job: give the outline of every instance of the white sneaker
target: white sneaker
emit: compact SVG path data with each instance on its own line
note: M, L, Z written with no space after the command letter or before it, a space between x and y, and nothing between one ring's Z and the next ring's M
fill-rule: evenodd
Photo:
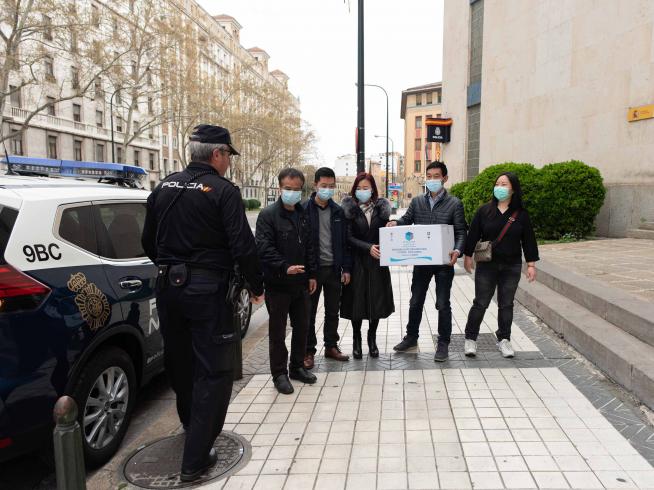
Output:
M465 356L470 357L475 357L477 352L477 342L473 340L465 339L464 348L464 350Z
M504 358L513 358L514 356L514 351L509 340L505 339L504 339L498 343L498 347Z

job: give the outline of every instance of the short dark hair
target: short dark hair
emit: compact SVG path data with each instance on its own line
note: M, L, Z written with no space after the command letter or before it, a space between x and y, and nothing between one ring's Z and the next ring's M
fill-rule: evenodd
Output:
M334 172L331 168L327 167L321 167L315 172L314 181L317 184L322 177L331 178L335 179L336 177Z
M447 167L443 162L439 161L433 161L426 167L426 171L428 171L431 169L440 169L443 176L447 176L448 172Z
M305 178L302 172L294 168L284 168L278 175L278 181L281 186L283 180L287 178L294 179L299 178L304 186Z

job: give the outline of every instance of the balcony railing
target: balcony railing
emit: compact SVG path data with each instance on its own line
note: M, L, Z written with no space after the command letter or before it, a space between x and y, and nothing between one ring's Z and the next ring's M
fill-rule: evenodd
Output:
M61 117L44 114L36 114L30 121L30 125L40 126L44 125L58 129L67 129L77 133L86 133L82 136L95 137L100 136L104 139L110 139L111 136L109 128L103 128L93 125L75 121ZM23 122L29 117L32 112L28 110L12 106L5 109L5 115L14 118L18 123ZM134 142L151 146L159 146L160 142L159 138L147 136L139 136L134 139ZM121 134L117 130L115 133Z

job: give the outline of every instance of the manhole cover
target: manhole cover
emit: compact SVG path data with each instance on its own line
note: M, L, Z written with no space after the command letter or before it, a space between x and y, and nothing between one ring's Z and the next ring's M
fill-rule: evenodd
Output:
M234 473L249 461L251 454L251 447L246 440L234 433L223 431L213 444L219 457L216 465L205 474L201 479L191 483L182 483L179 477L185 437L184 433L174 436L163 438L140 448L126 460L122 470L127 481L141 488L151 489L172 488L183 488L193 486L222 477L226 477Z

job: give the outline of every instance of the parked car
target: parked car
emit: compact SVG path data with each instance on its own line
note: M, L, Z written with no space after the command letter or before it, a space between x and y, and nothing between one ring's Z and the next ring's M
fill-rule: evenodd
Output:
M140 243L149 192L138 188L138 182L147 174L142 168L119 164L63 161L10 156L7 175L0 176L0 462L42 446L51 438L53 405L65 393L77 401L86 462L93 467L104 463L116 452L127 430L138 390L163 368L163 348L154 294L154 285L157 269L145 255ZM243 290L234 314L243 334L247 331L252 310L247 290Z

